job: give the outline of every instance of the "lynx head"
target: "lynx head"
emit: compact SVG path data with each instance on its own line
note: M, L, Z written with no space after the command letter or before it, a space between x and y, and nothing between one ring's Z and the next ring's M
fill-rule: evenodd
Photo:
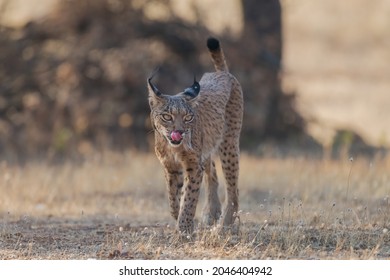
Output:
M164 137L172 147L180 147L183 143L185 148L191 148L191 133L194 127L196 116L194 108L196 107L198 101L196 101L200 91L200 86L194 77L194 84L182 92L175 95L168 95L162 94L152 82L153 75L148 78L149 102L151 110L151 121L156 133L158 133Z

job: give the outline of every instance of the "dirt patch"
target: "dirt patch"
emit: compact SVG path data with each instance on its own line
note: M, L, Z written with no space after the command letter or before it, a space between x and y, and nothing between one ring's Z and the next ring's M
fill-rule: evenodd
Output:
M333 228L304 227L270 224L260 224L247 223L233 227L233 230L217 234L211 229L200 229L191 237L178 235L169 224L161 225L132 225L123 221L113 221L109 222L105 219L64 220L51 218L43 220L21 220L4 223L0 226L1 237L0 248L0 259L7 259L181 259L211 259L215 258L230 259L262 259L266 258L277 259L386 259L390 258L389 235L378 228L350 230L346 228L342 230Z

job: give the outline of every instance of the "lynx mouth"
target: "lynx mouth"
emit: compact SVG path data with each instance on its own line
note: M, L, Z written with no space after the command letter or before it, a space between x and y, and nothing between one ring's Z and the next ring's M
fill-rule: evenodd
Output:
M179 146L181 145L183 141L182 141L183 139L178 140L174 140L169 136L167 136L167 138L169 142L172 146Z
M175 146L179 146L182 142L182 140L176 141L173 140L169 142L171 143L171 144Z
M183 141L184 131L179 130L175 130L171 132L169 136L167 136L167 137L169 141L172 146L180 146Z

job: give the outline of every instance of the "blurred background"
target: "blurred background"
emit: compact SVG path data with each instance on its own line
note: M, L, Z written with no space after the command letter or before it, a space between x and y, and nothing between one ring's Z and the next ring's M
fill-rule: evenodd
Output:
M390 144L390 96L390 2L385 0L325 1L291 0L104 0L0 0L0 158L17 161L35 157L53 159L86 157L105 149L150 151L153 146L147 99L146 79L158 65L161 70L155 81L164 93L176 93L191 85L194 73L199 79L203 73L214 70L204 43L210 35L218 37L225 51L230 70L241 82L245 97L245 112L241 143L242 149L256 155L290 155L305 153L318 156L373 155L384 153Z

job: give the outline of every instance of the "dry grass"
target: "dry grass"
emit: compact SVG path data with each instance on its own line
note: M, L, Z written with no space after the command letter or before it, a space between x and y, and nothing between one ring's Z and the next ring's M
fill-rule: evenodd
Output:
M59 165L52 165L42 162L31 162L23 166L0 165L0 259L86 259L90 258L107 259L117 258L124 259L259 259L390 259L390 207L389 203L390 183L390 158L372 160L338 161L297 158L278 159L272 158L254 158L243 154L240 182L240 206L239 219L231 230L219 234L212 228L199 228L193 237L180 237L173 230L174 222L169 216L162 171L154 155L129 152L123 155L108 153L78 164L70 162Z

